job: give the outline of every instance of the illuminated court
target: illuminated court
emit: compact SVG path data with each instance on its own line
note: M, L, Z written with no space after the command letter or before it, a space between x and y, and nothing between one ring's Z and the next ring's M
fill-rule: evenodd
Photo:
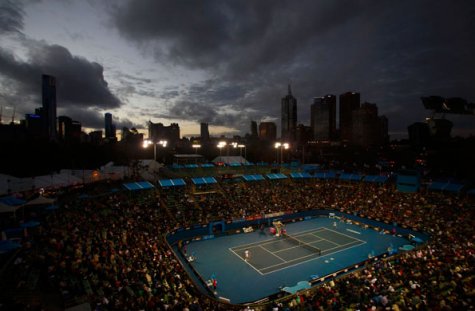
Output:
M297 233L290 237L276 237L272 240L264 242L257 242L230 248L230 251L235 254L256 270L259 274L263 275L298 265L305 262L313 260L321 256L329 255L349 249L367 242L324 227L314 230ZM245 253L246 250L250 253L249 259L245 260Z
M351 223L336 221L327 217L318 217L300 221L292 222L285 225L286 235L278 237L270 234L268 227L263 231L225 235L214 238L195 240L187 244L187 254L196 257L192 262L185 261L185 266L190 266L194 271L188 273L193 276L196 272L195 282L205 290L209 288L206 284L209 280L215 278L218 283L215 296L225 298L232 303L242 303L258 301L272 295L280 293L284 287L293 287L300 282L306 282L331 275L364 262L371 256L377 256L387 253L388 248L399 249L408 243L407 238L382 233L370 228ZM247 249L250 257L245 261L245 253Z

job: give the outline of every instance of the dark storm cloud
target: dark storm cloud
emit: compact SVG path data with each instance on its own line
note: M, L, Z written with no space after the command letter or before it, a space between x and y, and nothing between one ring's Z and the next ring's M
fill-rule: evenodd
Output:
M22 31L23 27L23 19L24 13L21 4L17 1L5 0L0 3L0 35L7 33L18 33Z
M243 112L236 118L223 118L236 128L247 129L249 118L276 117L280 112L280 99L286 92L287 82L292 81L294 93L298 100L299 120L308 123L310 103L313 97L331 93L338 95L348 90L361 91L362 100L378 104L380 112L389 116L391 129L405 129L409 123L431 113L423 110L419 97L429 95L458 96L475 101L475 9L475 2L470 0L454 1L445 0L441 1L270 1L129 1L113 10L113 21L122 35L156 57L158 61L173 63L189 68L205 69L212 79L179 91L179 99L169 113L176 117L203 119L209 113L209 120L219 120L220 115L231 115L221 108L226 107ZM184 110L193 114L185 116Z
M229 126L240 124L248 121L248 113L239 113L222 111L222 107L218 108L197 102L192 102L180 101L173 105L172 105L167 113L155 115L154 117L175 119L211 123L212 125Z
M57 45L48 45L39 41L28 40L29 53L29 57L27 61L22 61L15 58L12 53L0 48L0 76L15 82L18 90L22 92L33 96L39 99L41 96L41 74L49 74L55 76L57 80L58 107L93 107L106 109L119 107L122 103L110 90L103 74L103 68L99 63L91 62L84 58L72 55L67 48Z
M81 122L82 127L87 128L99 129L104 129L105 123L104 117L104 113L101 112L93 108L84 109L80 107L70 107L64 108L58 110L58 115L66 115L74 120ZM144 125L137 124L126 118L119 118L113 114L113 122L116 126L116 129L119 130L125 127L130 128L134 127L138 129L144 128Z
M90 128L99 129L104 128L105 121L104 120L104 114L94 109L84 109L80 107L70 107L58 109L58 116L64 115L69 117L76 121L81 122L82 127L86 128Z

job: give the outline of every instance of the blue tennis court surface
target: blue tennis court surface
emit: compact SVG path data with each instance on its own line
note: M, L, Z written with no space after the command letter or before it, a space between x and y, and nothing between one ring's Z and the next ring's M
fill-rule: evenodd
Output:
M269 241L252 243L235 247L229 249L240 258L253 267L259 274L264 275L285 269L322 256L329 255L366 243L361 240L339 232L326 228L319 228L319 229L303 232L294 235L289 238L285 237L277 237ZM247 260L245 254L246 250L250 254Z
M229 299L231 303L243 303L256 301L277 293L284 287L291 287L302 281L308 281L316 277L323 277L354 265L368 259L368 255L377 256L386 252L389 247L397 249L409 243L407 239L400 237L381 233L372 229L365 229L356 225L342 222L327 218L315 218L308 220L286 224L287 235L294 238L278 237L271 235L267 229L263 232L257 231L239 234L229 235L207 240L192 241L187 246L187 254L193 254L196 259L191 264L204 281L215 277L218 281L217 296ZM245 250L249 250L249 258L245 260Z

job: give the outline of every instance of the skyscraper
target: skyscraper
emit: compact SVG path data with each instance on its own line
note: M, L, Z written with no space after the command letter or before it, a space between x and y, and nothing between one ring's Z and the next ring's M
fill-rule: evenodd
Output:
M116 138L116 127L114 123L113 125L112 118L112 114L110 113L105 113L105 138L109 140L115 140Z
M262 140L275 140L276 138L276 124L273 122L261 122L259 125L259 138Z
M200 133L201 141L208 141L210 137L209 136L209 130L208 123L201 123L200 126Z
M340 137L341 141L350 141L352 137L352 115L353 111L358 109L360 106L360 94L355 92L346 92L348 93L341 94L339 98L340 102L340 108L339 117L340 125L339 123L340 129Z
M356 145L363 146L380 145L382 142L382 126L380 118L378 116L378 109L376 105L377 104L363 103L360 108L352 112L352 132L351 143Z
M281 140L295 141L296 134L297 120L297 101L295 97L293 97L291 90L291 86L289 83L288 88L288 94L282 98L281 103Z
M82 127L80 122L72 120L70 117L64 116L58 116L58 131L57 135L58 139L64 142L74 142L79 143L81 136L81 129Z
M42 74L42 111L43 115L42 116L45 136L50 140L56 140L57 132L56 109L57 111L56 94L56 81L55 77L48 75Z
M257 122L255 121L251 121L251 137L256 138L258 137L258 131Z
M336 95L325 95L327 96L314 98L314 102L311 106L311 125L313 137L316 140L330 140L335 138L336 128Z
M148 123L148 130L149 134L148 136L153 142L157 142L161 140L167 140L170 146L174 146L180 139L180 129L178 123L171 123L170 126L165 126L161 123L154 123L150 121Z

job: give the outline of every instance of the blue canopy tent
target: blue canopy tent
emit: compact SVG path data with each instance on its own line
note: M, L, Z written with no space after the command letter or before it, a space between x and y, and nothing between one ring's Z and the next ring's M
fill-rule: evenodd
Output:
M456 193L460 192L464 186L465 185L447 182L433 182L429 185L428 189L430 190L437 191L447 191L451 192Z
M205 163L200 165L202 166L200 167L205 168L213 168L214 166L214 164L210 163Z
M336 177L336 173L331 171L329 172L317 172L315 175L316 178L323 179L335 179Z
M284 174L280 173L276 173L272 174L268 174L266 175L268 179L273 180L281 179L285 179L289 178Z
M314 173L320 169L320 165L318 164L305 164L301 166L301 169L306 172L314 174Z
M192 178L192 182L196 185L202 185L213 184L217 183L217 180L213 177L199 177L197 178Z
M234 162L227 164L231 167L240 167L241 165L242 164L237 162Z
M358 174L354 174L342 173L339 178L340 180L351 181L361 181L362 176Z
M187 168L193 169L195 168L199 168L199 165L197 164L185 164L184 167Z
M169 187L184 186L186 185L185 181L182 179L163 179L158 181L161 187Z
M126 183L122 185L126 188L126 189L130 191L145 190L151 189L155 188L154 185L147 181L142 181L140 182Z
M294 172L289 175L294 179L303 179L312 178L314 177L307 172Z
M363 177L363 181L373 183L381 183L381 184L386 182L389 178L386 176L372 175L368 175Z
M259 174L254 174L256 175L244 175L242 176L245 181L260 181L265 180L264 176Z

